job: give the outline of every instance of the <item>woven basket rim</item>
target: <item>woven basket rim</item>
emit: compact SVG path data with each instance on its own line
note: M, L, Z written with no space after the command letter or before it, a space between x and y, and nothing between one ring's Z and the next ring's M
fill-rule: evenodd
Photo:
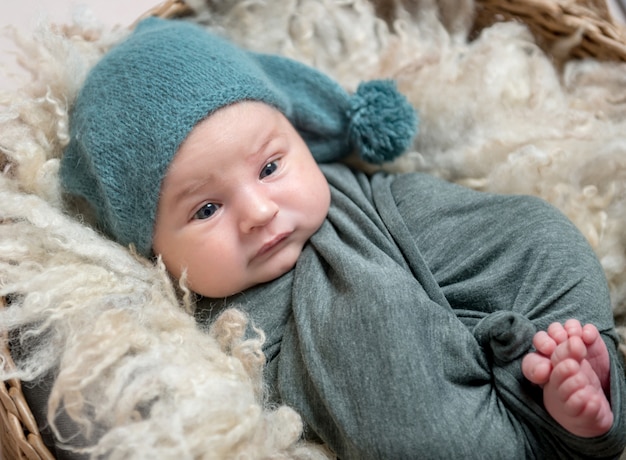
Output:
M30 460L54 460L54 457L43 441L35 419L23 393L20 379L12 378L4 381L0 388L0 436L3 458L10 459L26 457ZM3 368L10 371L16 368L10 352L8 332L3 330L0 340L0 352ZM0 296L0 310L8 307L5 299Z
M550 55L558 61L591 57L600 60L626 61L626 26L613 20L605 0L476 0L476 16L475 29L479 31L499 21L515 21L522 22L528 26L540 46Z

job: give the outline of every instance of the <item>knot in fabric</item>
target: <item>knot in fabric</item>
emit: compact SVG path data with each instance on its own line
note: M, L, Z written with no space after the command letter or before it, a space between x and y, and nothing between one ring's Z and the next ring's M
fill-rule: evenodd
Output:
M509 311L498 311L490 314L478 322L474 328L473 334L480 345L492 355L494 361L497 365L502 366L517 359L529 351L532 345L532 339L537 329L532 322L527 318L517 313Z

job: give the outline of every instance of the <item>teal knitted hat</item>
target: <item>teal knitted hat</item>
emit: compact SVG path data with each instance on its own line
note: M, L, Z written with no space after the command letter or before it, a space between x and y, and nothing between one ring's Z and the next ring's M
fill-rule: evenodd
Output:
M160 187L169 165L179 147L195 125L220 108L244 100L260 101L276 107L288 118L305 141L317 161L326 162L341 159L356 150L367 162L379 163L393 159L408 148L417 129L417 115L406 99L396 91L393 81L379 80L362 83L354 95L350 95L328 76L298 62L275 55L259 54L244 50L196 25L185 21L150 18L139 23L131 35L107 53L91 70L70 112L70 141L61 160L61 182L66 192L85 198L93 208L101 230L123 245L134 244L140 254L150 256Z

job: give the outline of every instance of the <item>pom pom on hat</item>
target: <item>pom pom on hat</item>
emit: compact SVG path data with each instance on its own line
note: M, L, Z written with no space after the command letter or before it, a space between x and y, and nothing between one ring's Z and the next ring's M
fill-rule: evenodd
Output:
M349 120L349 136L352 143L363 159L371 163L381 163L393 160L408 149L414 135L418 122L417 116L413 108L401 94L397 92L395 82L388 80L375 80L360 84L356 92L351 98L348 116Z
M336 161L356 151L367 161L378 163L394 159L408 148L417 130L417 115L406 99L396 89L392 81L374 81L362 84L353 96L326 75L304 64L279 56L246 51L190 22L149 18L139 23L131 35L106 54L91 70L70 112L70 141L61 160L61 182L66 192L84 197L94 209L101 230L123 245L134 244L140 254L151 256L152 239L161 183L177 150L196 124L220 108L245 100L264 102L282 111L302 137L318 162Z

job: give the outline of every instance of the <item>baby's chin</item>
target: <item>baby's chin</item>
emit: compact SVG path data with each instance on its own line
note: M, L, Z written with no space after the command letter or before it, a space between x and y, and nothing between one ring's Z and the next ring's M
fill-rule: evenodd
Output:
M272 281L281 277L290 271L294 268L302 252L303 245L296 242L291 242L287 246L260 267L259 266L253 277L254 281L250 287L255 285L262 284Z
M252 280L235 285L229 286L201 286L196 288L192 283L189 283L188 287L195 293L204 297L209 298L217 299L230 297L241 293L253 287L268 283L277 279L288 273L294 268L296 263L294 262L290 264L282 266L270 272L265 273L261 276L256 277Z
M254 287L254 286L263 284L268 283L277 279L283 276L291 271L296 265L296 261L291 262L293 263L283 265L275 270L267 273L265 276L259 278L257 282L251 284L248 288Z

